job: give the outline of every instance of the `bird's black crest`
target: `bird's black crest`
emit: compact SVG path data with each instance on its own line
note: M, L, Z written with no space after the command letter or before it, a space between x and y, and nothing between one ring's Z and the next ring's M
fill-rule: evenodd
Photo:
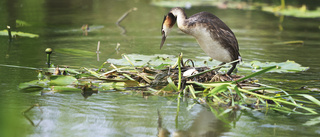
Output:
M171 13L167 13L169 14L165 15L162 23L161 32L164 33L162 31L164 23L168 23L169 27L172 27L176 22L176 17Z
M168 13L168 15L167 15L171 21L169 26L172 27L176 22L176 18L172 13Z

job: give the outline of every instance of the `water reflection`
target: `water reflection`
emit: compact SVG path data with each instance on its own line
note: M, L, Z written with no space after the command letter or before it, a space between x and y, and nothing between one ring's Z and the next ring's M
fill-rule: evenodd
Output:
M127 15L128 17L128 14L134 11L139 10L135 7L130 9L126 12L118 19L116 23L117 27L121 29L122 30L121 35L127 36L126 35L126 33L127 31L124 26L120 25L120 21L121 23L126 17Z
M110 93L104 92L106 93L95 94L84 101L79 94L59 94L43 96L39 98L42 105L34 105L27 109L23 114L26 119L32 126L36 127L32 136L57 136L61 135L68 136L130 136L134 135L145 136L154 136L156 135L161 137L172 136L176 137L195 136L220 136L231 129L229 122L240 118L236 118L232 115L227 115L218 118L209 110L199 105L195 105L191 110L182 109L180 114L178 123L175 122L176 114L176 103L169 100L173 99L153 96L143 99L143 94L130 95L116 92ZM162 102L168 102L165 104ZM182 102L185 104L188 102Z
M34 119L34 120L30 118L28 114L27 113L36 107L37 108L40 110L41 114L43 113L42 109L40 108L39 104L35 104L33 105L29 108L23 112L22 113L23 116L29 121L32 126L37 127L39 126L43 119L40 115L38 118L39 119L41 120ZM36 123L34 122L37 121Z
M192 124L188 128L171 132L163 126L162 125L162 118L159 112L158 113L159 116L158 121L158 136L161 137L167 137L171 135L174 137L212 137L221 136L222 134L230 129L229 123L226 123L222 121L218 118L210 111L204 108L201 108L201 110L195 114L193 121L192 119Z
M96 90L98 89L94 90L91 84L89 88L89 84L88 86L87 84L81 87L82 93L81 91L82 96L86 99L93 94L93 93L98 94L98 90ZM95 88L97 88L96 86Z

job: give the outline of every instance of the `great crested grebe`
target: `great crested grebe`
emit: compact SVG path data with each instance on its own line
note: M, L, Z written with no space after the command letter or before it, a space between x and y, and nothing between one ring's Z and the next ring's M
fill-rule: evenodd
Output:
M210 13L206 12L201 12L193 15L188 18L182 8L177 7L171 9L169 13L165 16L162 25L162 40L160 45L160 49L161 49L171 29L176 22L179 29L185 33L191 35L195 37L198 43L204 52L213 59L214 59L223 63L219 65L221 65L239 59L241 59L237 40L234 34L228 26L216 16ZM238 61L232 64L231 69L227 73L227 75L230 75L236 67Z

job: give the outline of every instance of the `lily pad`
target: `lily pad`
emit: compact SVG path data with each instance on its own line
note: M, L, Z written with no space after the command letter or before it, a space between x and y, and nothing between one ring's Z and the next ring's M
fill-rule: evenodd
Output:
M18 31L20 32L12 31L11 32L12 36L17 36L24 37L35 38L39 37L39 35L30 33L22 32ZM1 31L0 32L0 36L8 36L8 30L3 30Z
M81 92L81 89L77 88L76 88L73 86L53 86L49 89L51 89L51 91L56 92Z
M75 78L71 76L52 76L50 81L46 79L44 80L34 80L32 81L19 84L19 88L21 91L28 92L34 92L42 90L42 93L53 93L58 92L73 91L81 91L81 89L79 89L73 86L73 85L78 83L78 80Z
M78 82L78 81L75 77L71 76L53 76L49 79L51 79L49 83L50 86L64 86L68 85L77 84Z
M277 66L277 69L274 69L268 72L276 72L281 73L296 72L305 71L309 69L309 67L304 67L297 63L293 61L288 60L285 62L268 62L252 61L248 63L246 62L241 62L237 67L240 71L244 72L244 71L248 72L257 71L273 66ZM135 66L147 66L145 65L151 66L157 68L163 68L164 64L169 64L173 65L177 61L175 56L171 55L160 54L152 55L151 55L130 54L126 55L130 61ZM219 65L221 62L213 60L211 62L210 57L197 57L193 60L196 67L205 66L209 66L213 67ZM129 66L130 64L127 59L123 58L121 59L108 59L107 61L114 64L119 65ZM227 71L229 68L229 66L225 67L227 68L222 68L221 71Z
M126 55L131 62L132 62L134 66L143 66L147 65L152 66L158 66L162 64L174 64L176 61L175 56L171 55L160 54L150 55L152 56L137 54L130 54ZM130 65L130 64L127 59L123 58L121 59L108 59L107 61L114 64L119 65Z
M100 90L104 91L119 90L121 91L125 89L125 82L109 82L107 83L101 83L99 86Z
M265 63L258 61L254 61L250 62L250 63L254 70L258 70L272 66L278 66L278 68L276 69L271 70L270 72L280 72L278 73L285 72L294 72L305 71L309 69L309 67L303 67L299 64L293 61L287 60L286 62L282 62L278 63L274 62L265 62Z
M18 86L21 91L28 92L38 91L43 89L46 85L46 83L49 81L44 81L34 80L32 81L18 84L20 85Z

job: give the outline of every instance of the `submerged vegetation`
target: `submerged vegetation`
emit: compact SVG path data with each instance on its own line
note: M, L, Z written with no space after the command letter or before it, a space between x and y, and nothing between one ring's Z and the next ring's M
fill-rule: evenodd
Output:
M229 76L217 73L221 67L223 71L223 68L231 63L213 68L203 67L195 67L193 61L189 60L183 63L182 55L179 55L178 59L172 58L156 57L147 61L140 59L133 59L124 54L123 58L130 66L115 66L112 62L113 60L109 59L110 62L104 62L99 69L94 69L84 68L76 69L70 68L50 67L46 69L39 69L38 80L22 83L18 86L22 91L27 92L41 91L41 95L51 95L58 92L71 92L80 93L86 98L94 94L105 92L134 92L141 93L143 97L152 96L167 96L176 97L178 102L178 113L181 96L193 99L195 103L203 104L209 108L213 113L217 113L214 108L224 108L220 115L228 113L235 110L244 109L251 109L265 112L266 113L271 110L289 114L301 114L308 115L319 114L312 107L308 107L307 104L311 104L320 105L320 101L308 94L290 94L279 88L259 83L254 77L269 72L290 72L291 68L299 68L294 71L302 71L308 69L290 61L282 63L268 63L252 62L250 66L254 72L246 76L233 75ZM238 68L241 70L246 70L243 64ZM136 62L142 63L142 65L135 65ZM108 63L109 67L105 67ZM47 63L50 64L50 59ZM248 65L250 63L243 63Z

